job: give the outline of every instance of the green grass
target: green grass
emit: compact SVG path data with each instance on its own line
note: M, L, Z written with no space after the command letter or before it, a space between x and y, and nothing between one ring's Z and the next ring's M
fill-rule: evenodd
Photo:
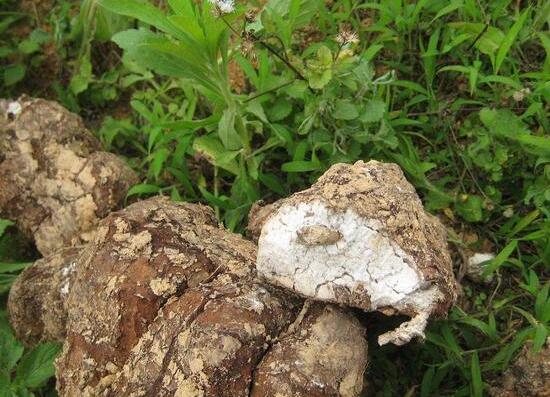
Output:
M531 339L535 350L540 348L550 329L549 275L550 271L550 123L548 117L550 94L550 3L543 1L420 0L356 1L284 0L272 1L256 21L245 24L249 34L242 37L244 13L251 7L242 5L222 23L207 10L202 12L185 1L160 2L165 10L168 2L185 17L170 18L129 0L107 1L84 1L71 25L71 10L78 10L80 5L60 0L48 16L38 21L31 15L21 15L12 1L0 1L9 12L0 14L0 69L5 83L0 89L1 97L25 91L54 98L85 117L108 149L127 158L142 177L143 183L133 188L129 196L169 195L174 199L212 204L228 228L242 232L250 205L258 199L270 201L307 187L333 163L375 159L399 163L420 194L427 208L447 223L458 269L461 250L490 248L498 255L487 270L496 276L493 285L478 285L463 279L464 296L446 319L432 324L425 344L373 349L369 377L376 396L482 396L490 382L499 378L521 346ZM55 84L46 88L31 79L50 60L44 55L47 45L57 46L61 57ZM235 93L227 67L236 63L247 79L243 92ZM356 31L360 42L341 45L334 39L342 29ZM14 32L21 22L36 29L23 37ZM253 45L252 56L245 57L241 48ZM124 51L108 41L112 38Z

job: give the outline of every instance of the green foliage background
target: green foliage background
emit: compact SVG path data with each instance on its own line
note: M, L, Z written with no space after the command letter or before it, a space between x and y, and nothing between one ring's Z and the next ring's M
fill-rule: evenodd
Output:
M494 274L494 282L484 286L463 280L464 295L448 319L432 323L425 343L399 348L372 348L372 363L368 372L373 396L482 396L528 340L535 351L542 347L550 329L549 271L550 267L550 126L548 116L550 96L550 5L549 1L473 0L368 1L348 0L272 0L260 8L257 2L239 2L235 12L222 17L213 13L209 2L117 0L54 1L46 17L20 10L14 1L0 0L0 70L3 80L0 96L7 97L23 92L53 98L82 115L108 149L124 157L140 173L143 182L132 189L128 197L166 194L175 200L200 201L212 205L228 228L242 233L250 206L257 200L271 201L307 187L333 163L374 159L397 162L420 193L427 208L442 219L448 227L458 270L462 252L492 249L498 256L488 264L486 274ZM23 358L14 370L21 348L10 338L5 317L0 317L3 332L0 356L14 357L13 364L0 366L0 382L13 382L14 395L51 393L37 382L22 386L18 374L30 359ZM19 267L12 263L33 258L28 252L9 252L0 245L6 264L0 266L0 288L5 292ZM359 41L341 44L336 39L342 31L356 31ZM39 80L43 68L53 69L54 77L45 84ZM250 10L256 10L254 18L245 23ZM33 27L22 34L21 25Z

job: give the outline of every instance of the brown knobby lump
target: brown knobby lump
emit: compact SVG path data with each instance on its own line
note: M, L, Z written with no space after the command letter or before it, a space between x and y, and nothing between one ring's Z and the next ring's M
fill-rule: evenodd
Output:
M307 298L360 308L366 311L378 311L389 315L398 313L410 316L411 320L402 324L399 328L380 336L379 343L405 344L415 337L423 338L429 316L444 316L455 300L457 288L446 240L446 231L438 220L426 212L414 188L406 179L398 165L371 161L367 163L360 161L354 164L337 164L330 168L311 188L274 203L264 209L255 208L251 215L249 233L253 236L260 232L257 265L258 274L272 284L287 288Z
M18 228L26 235L34 239L38 249L45 256L67 246L77 245L90 241L98 221L121 203L131 185L137 183L137 176L125 163L113 154L102 152L100 143L85 127L80 117L68 111L55 102L24 97L16 101L1 101L0 111L0 216L16 221Z
M361 393L363 376L367 365L367 346L364 327L351 314L336 306L317 303L311 306L305 305L296 325L285 335L281 336L279 340L264 357L256 369L255 380L250 397L272 396L277 397L340 396L344 397L357 396Z
M266 288L252 281L239 279L229 273L221 275L212 282L186 291L181 297L174 297L164 306L145 334L140 339L123 368L116 376L103 378L93 392L106 396L206 396L227 397L248 396L257 363L279 333L286 328L296 314L296 299L291 299L283 292Z
M64 249L39 260L22 272L11 287L7 303L8 317L18 339L28 346L33 346L39 343L54 341L64 342L67 313L67 299L71 284L75 274L80 248L74 247Z
M494 397L550 397L550 338L548 338L545 345L539 353L533 353L531 343L524 346L511 366L505 371L504 376L499 379L495 387L490 388L489 394Z
M162 198L155 198L133 204L124 210L113 213L101 221L95 238L82 253L74 282L69 295L69 315L66 338L62 354L56 364L59 396L195 396L210 397L249 396L258 363L280 335L285 335L300 323L297 317L303 302L296 296L284 290L257 282L255 274L256 245L220 227L211 208L194 204L174 203ZM343 363L349 370L327 366L325 372L335 371L334 379L355 370L357 363ZM344 334L349 330L349 319L332 324ZM362 390L362 379L357 378L351 389ZM305 373L304 382L313 381ZM342 339L335 338L334 343L341 343ZM309 329L306 322L300 329ZM359 362L366 361L366 352Z

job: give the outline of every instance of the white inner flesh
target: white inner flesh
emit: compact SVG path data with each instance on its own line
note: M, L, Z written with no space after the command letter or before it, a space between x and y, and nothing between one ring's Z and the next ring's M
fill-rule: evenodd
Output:
M342 214L326 207L320 200L309 203L300 203L293 206L287 205L279 209L264 225L260 239L257 263L257 271L269 281L294 290L302 295L323 301L337 301L335 294L335 287L344 287L351 293L366 295L370 300L370 310L390 306L398 309L407 305L414 307L421 311L429 310L437 297L437 290L426 285L421 274L411 267L408 263L414 264L413 258L380 232L382 226L379 221L363 218L350 209ZM323 245L308 245L298 238L298 231L309 226L321 226L341 232L341 240Z

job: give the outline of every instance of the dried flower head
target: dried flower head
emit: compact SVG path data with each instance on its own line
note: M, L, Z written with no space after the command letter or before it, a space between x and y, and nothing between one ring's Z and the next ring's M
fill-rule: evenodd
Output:
M528 88L523 88L513 93L513 97L514 101L519 102L523 101L531 92L532 91Z
M212 4L216 7L216 11L221 15L230 13L234 11L235 9L235 1L233 0L208 0L208 2Z
M336 40L339 44L343 45L350 44L355 44L359 42L359 38L356 32L354 32L350 30L343 30L336 36Z
M242 38L241 47L241 51L244 56L250 60L254 64L256 64L257 58L257 54L255 50L255 42L254 38L251 34L245 33Z

